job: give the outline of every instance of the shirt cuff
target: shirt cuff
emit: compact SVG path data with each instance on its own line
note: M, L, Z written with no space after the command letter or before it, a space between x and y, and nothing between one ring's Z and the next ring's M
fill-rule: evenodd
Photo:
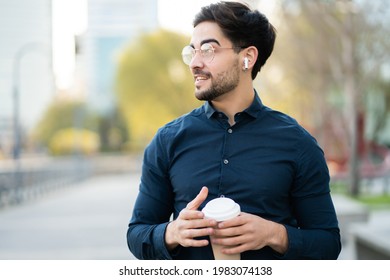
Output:
M286 225L284 225L287 231L288 239L288 248L284 255L276 254L276 258L283 259L298 259L301 254L302 247L303 243L303 238L301 230L297 228Z
M157 247L155 249L157 253L157 259L164 260L172 260L172 257L166 246L165 239L165 233L167 226L169 222L161 224L158 224L154 230L154 240L153 244Z

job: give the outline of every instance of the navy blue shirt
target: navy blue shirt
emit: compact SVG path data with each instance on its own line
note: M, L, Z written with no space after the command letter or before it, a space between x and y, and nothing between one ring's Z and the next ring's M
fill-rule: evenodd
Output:
M170 253L167 249L164 240L165 229L171 218L176 219L181 211L199 192L203 186L209 187L209 196L200 209L210 200L223 195L236 201L241 207L241 211L257 215L284 225L288 234L288 251L283 255L276 254L269 246L259 250L248 251L241 254L241 259L337 259L341 249L338 223L329 189L329 175L323 152L314 138L293 119L285 114L275 111L263 105L256 93L252 105L243 112L236 114L234 126L230 126L227 116L215 110L209 102L187 114L167 124L158 131L154 138L145 150L140 187L127 234L128 247L137 259L213 259L211 245L199 248L186 248L180 246Z

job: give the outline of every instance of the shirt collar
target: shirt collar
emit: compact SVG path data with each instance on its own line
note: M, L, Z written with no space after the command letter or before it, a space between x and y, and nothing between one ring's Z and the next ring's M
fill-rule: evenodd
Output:
M263 108L263 104L256 90L255 89L255 94L254 99L252 103L248 108L243 111L254 118L257 118L259 113L262 109ZM210 101L208 101L204 103L204 108L206 116L210 119L215 113L219 113L218 112L212 105Z
M211 118L213 114L217 112L212 105L210 101L206 101L204 105L204 107L205 113L208 119L210 119Z

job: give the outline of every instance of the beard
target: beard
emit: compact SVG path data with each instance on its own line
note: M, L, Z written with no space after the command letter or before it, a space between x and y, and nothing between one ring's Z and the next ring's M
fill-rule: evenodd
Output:
M238 86L240 70L238 64L238 59L234 64L231 69L217 74L215 78L214 78L209 74L211 81L211 85L208 89L202 90L196 90L195 95L198 100L205 101L211 101L233 90Z

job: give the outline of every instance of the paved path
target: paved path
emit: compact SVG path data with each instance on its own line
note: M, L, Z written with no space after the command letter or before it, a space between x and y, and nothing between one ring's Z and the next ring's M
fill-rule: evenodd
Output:
M127 247L126 238L127 225L138 190L139 174L118 174L92 178L88 180L54 192L36 201L27 202L23 205L0 209L0 259L24 259L28 260L37 259L57 260L66 259L134 259Z
M89 259L93 260L106 259L114 259L118 260L134 259L127 247L126 238L127 226L138 190L140 173L136 172L124 174L107 175L93 178L60 190L55 191L40 199L4 209L0 209L0 260L9 259L13 260L22 259L28 260L39 259L55 260L68 259L76 260ZM368 225L384 224L390 227L390 211L379 211L369 215ZM336 208L344 213L353 210L347 202L335 198ZM348 242L343 248L340 259L353 259L354 255Z

